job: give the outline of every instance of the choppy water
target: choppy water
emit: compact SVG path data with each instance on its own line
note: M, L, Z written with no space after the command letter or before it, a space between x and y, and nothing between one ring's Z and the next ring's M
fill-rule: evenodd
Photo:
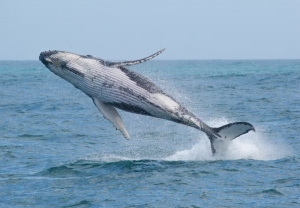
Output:
M299 154L300 142L300 60L271 60L269 61L152 61L130 68L151 79L210 125L217 126L236 121L247 121L255 126L257 132L251 132L236 139L215 157L211 156L209 141L203 133L194 129L167 121L123 112L121 114L132 139L128 141L106 120L102 116L89 98L70 84L53 74L37 61L0 61L0 206L5 207L221 207L300 207L300 158Z

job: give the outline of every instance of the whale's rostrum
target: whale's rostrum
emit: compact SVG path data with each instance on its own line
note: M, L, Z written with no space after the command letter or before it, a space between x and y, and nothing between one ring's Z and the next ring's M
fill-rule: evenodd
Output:
M123 134L125 138L129 139L130 137L120 116L116 108L129 112L155 117L168 120L195 128L205 132L210 140L213 154L215 153L214 143L219 140L231 140L254 129L250 123L242 122L231 123L218 128L214 128L209 126L179 103L172 97L166 93L150 80L139 74L124 67L129 65L138 64L151 59L163 52L164 49L152 55L143 59L132 61L117 62L107 61L88 55L87 56L61 51L47 51L40 53L39 60L51 71L55 74L68 81L87 95L92 98L94 103L102 114L107 119Z

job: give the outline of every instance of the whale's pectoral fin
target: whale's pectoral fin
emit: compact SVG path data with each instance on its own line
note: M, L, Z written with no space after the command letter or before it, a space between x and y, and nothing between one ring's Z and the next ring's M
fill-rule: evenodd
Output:
M115 62L105 61L105 65L114 68L112 67L128 66L129 66L142 63L151 59L157 56L162 53L165 49L163 49L145 58L137 60L129 61L119 62Z
M122 119L116 109L112 106L106 104L95 98L93 98L93 101L94 103L106 119L107 119L123 134L126 139L130 139L130 135L128 133L122 120Z
M252 130L252 131L256 131L255 130L252 124L245 122L234 122L236 123L231 123L220 127L218 128L213 128L213 130L215 133L215 135L208 133L207 134L210 140L211 144L211 149L213 154L217 153L216 152L215 145L217 142L220 142L228 140L232 140L242 135L247 133Z

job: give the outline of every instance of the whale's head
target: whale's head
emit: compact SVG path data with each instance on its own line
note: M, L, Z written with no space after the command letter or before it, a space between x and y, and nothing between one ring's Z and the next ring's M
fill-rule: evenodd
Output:
M84 78L85 72L86 74L86 70L82 65L82 61L83 63L85 58L86 57L75 54L67 52L61 51L46 51L40 53L39 60L51 71L62 78L74 84L73 82L79 79L80 79Z

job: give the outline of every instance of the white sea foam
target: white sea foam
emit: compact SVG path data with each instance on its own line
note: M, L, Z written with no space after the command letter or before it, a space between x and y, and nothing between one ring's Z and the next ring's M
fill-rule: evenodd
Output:
M94 155L83 158L87 160L106 162L133 161L144 160L154 160L177 161L199 161L222 160L237 160L241 159L252 160L274 160L284 158L292 155L291 149L287 146L280 144L273 143L268 138L264 138L262 134L255 132L251 132L249 133L229 142L223 146L223 148L218 149L217 154L213 155L212 154L209 140L203 136L200 141L196 144L190 149L184 150L179 151L167 157L163 158L149 158L145 155L142 157L135 157L131 155L127 157L125 156L120 156L116 154Z
M197 131L191 131L192 133L187 135L187 137L191 137L193 141L197 140L198 142L188 149L183 150L179 150L173 154L168 156L161 156L166 154L166 152L159 155L156 151L164 151L164 148L156 149L152 150L144 149L149 151L143 151L139 149L140 152L136 154L136 150L131 148L130 145L126 147L131 150L124 151L121 156L117 153L111 154L112 153L104 154L95 154L88 156L82 159L88 160L106 162L132 161L145 160L154 160L177 161L196 161L219 160L237 160L241 159L252 160L274 160L288 157L293 155L291 148L286 144L278 142L279 138L270 138L264 134L265 130L259 126L255 126L256 132L251 131L231 141L221 143L219 146L215 146L217 150L217 154L212 155L210 142L205 134ZM224 118L207 121L210 126L218 127L231 122ZM157 141L157 146L159 146L162 141Z
M203 136L199 142L200 143L195 144L191 149L179 151L174 154L170 156L165 158L165 160L172 161L182 160L186 161L209 160L236 160L241 159L264 160L274 160L290 156L292 155L291 149L287 146L282 144L276 144L276 142L271 140L271 138L266 138L257 128L257 132L250 132L235 139L226 143L222 143L222 146L219 146L217 150L217 154L213 156L211 152L211 149L209 140ZM218 119L209 123L213 126L221 126L227 123L226 119Z
M126 161L141 160L138 158L133 158L129 157L121 156L114 154L106 154L102 155L96 154L91 155L87 156L81 159L85 160L101 162L111 163L112 162Z

